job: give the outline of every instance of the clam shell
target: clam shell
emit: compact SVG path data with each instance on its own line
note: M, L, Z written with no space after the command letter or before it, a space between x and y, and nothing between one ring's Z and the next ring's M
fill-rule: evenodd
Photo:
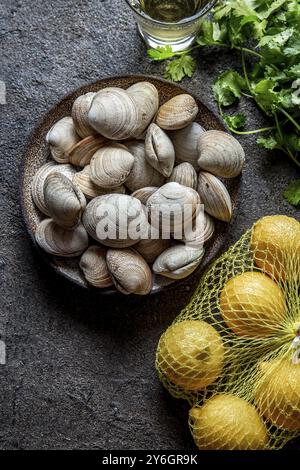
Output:
M197 174L193 166L190 164L186 162L187 163L182 163L174 168L170 176L167 181L170 182L176 182L184 186L190 187L193 189L197 189Z
M74 185L67 177L59 173L49 173L45 180L44 187L44 199L48 212L55 223L65 229L74 229L80 222L82 214L86 206L86 201L85 197L79 188Z
M192 230L186 232L181 240L187 245L193 247L198 247L202 246L209 240L210 240L214 233L215 229L215 225L213 220L211 216L204 212L205 211L200 210L197 215L194 221Z
M90 92L86 94L79 96L74 102L72 109L72 116L75 128L78 135L83 138L90 136L96 133L95 129L89 124L88 117L88 113L91 106L92 101L96 94L97 93Z
M89 124L99 133L110 140L123 140L132 138L135 136L140 125L140 113L135 101L133 99L125 90L115 87L108 87L98 92L93 99L88 115Z
M134 248L139 252L148 263L153 263L157 257L171 245L171 240L167 239L159 239L159 231L153 227L149 224L147 237L141 240L136 244Z
M176 237L189 227L196 215L199 208L200 198L197 192L192 189L181 185L177 183L172 182L164 185L147 200L147 207L151 224L163 234L163 238L166 238L170 235L175 233Z
M60 173L64 175L72 182L74 176L76 172L75 168L68 164L63 164L59 165L54 162L48 162L41 167L37 172L33 178L32 182L31 191L33 200L36 205L41 212L46 215L50 215L48 210L45 204L44 197L44 184L46 179L48 175L54 172Z
M176 158L176 162L187 162L191 164L196 170L199 168L198 163L199 154L198 153L198 139L205 131L198 123L194 122L186 127L180 130L169 132L169 136L171 139L174 146Z
M149 126L146 137L145 144L146 158L149 164L165 177L169 177L171 174L174 166L175 158L175 153L173 145L170 139L165 132L154 123Z
M76 132L72 118L73 117L65 117L60 120L52 126L47 135L46 138L47 143L49 144L52 157L59 163L68 163L69 161L68 151L78 142L80 141L80 137Z
M242 145L232 136L225 132L214 130L206 132L199 137L198 142L198 156L199 154L198 164L201 169L209 172L219 177L232 178L237 176L241 173L245 160L245 155Z
M75 257L81 255L84 250L88 247L88 236L86 231L82 225L78 225L74 230L66 230L59 226L51 219L44 219L37 227L35 234L35 237L38 244L42 249L51 255L65 257Z
M232 217L232 204L230 196L224 184L215 176L209 173L205 172L200 172L198 182L198 192L200 196L201 200L204 205L205 211L209 214L218 219L225 222L229 222Z
M69 162L76 166L84 167L89 164L91 159L96 152L98 150L107 143L107 139L101 136L88 136L79 142L74 146L73 146L69 152Z
M152 273L148 265L141 255L133 249L129 249L115 250L109 249L107 253L107 265L116 286L122 293L127 294L147 295L151 291L152 285Z
M157 274L173 279L181 279L190 275L200 264L204 255L204 248L194 248L186 245L178 244L167 249L157 258L153 265L153 271Z
M134 163L130 173L126 181L126 187L131 191L135 191L142 188L149 186L156 186L161 187L164 183L164 177L157 171L151 166L150 166L146 160L145 151L145 144L141 141L126 141L126 146L128 150L134 157Z
M161 106L157 113L156 122L159 127L166 130L174 130L181 129L189 125L196 117L198 113L198 107L196 102L193 97L187 94L181 94L174 97Z
M106 246L117 248L122 248L131 246L137 243L143 237L148 225L147 218L140 201L128 195L113 194L96 197L88 204L82 218L83 224L89 234L97 241ZM108 233L104 233L106 228Z
M159 95L157 90L155 86L148 82L140 82L133 85L127 89L128 94L130 95L136 104L140 112L140 122L135 132L135 138L141 138L146 129L153 119L157 112L159 107Z
M108 189L101 188L95 184L93 182L90 177L90 165L88 165L83 168L83 170L75 174L73 180L73 184L77 186L88 199L92 199L99 196L111 193L116 193L125 194L125 186L120 186L116 188L112 188Z
M113 144L115 145L105 146L99 149L94 155L90 163L90 173L92 181L97 185L103 188L115 188L125 183L134 165L134 157L123 145Z
M159 188L160 187L144 187L132 193L131 196L136 198L141 201L142 204L145 206L150 196L156 192Z
M114 284L111 276L108 270L106 259L106 249L102 247L98 246L90 246L83 254L80 260L79 265L84 274L85 278L88 282L91 285L98 288L106 288L111 286Z

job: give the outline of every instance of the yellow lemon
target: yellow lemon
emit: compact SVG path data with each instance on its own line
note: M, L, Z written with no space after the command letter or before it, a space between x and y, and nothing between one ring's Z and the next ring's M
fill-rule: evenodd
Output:
M208 400L202 408L192 408L189 413L190 425L195 443L200 450L258 450L266 448L268 444L268 435L266 427L255 407L246 401L240 398L230 394L221 394L213 397Z
M252 338L268 336L275 333L278 329L279 324L284 320L285 314L285 301L283 292L277 284L267 276L259 272L246 272L230 279L225 285L220 296L220 309L225 322L232 331L238 335Z
M217 380L222 371L224 358L224 348L222 340L218 332L210 325L204 321L196 320L187 320L173 325L163 334L158 345L157 358L157 363L161 371L170 381L184 389L193 391L203 389Z
M300 224L296 219L283 215L276 215L274 216L267 216L257 221L254 227L251 243L255 264L270 276L278 279L285 280L287 273L293 274L294 270L298 276L300 261ZM298 271L293 265L295 262L298 267Z
M261 377L256 387L255 392L256 403L261 413L275 425L281 428L289 430L300 430L300 364L293 364L290 359L281 359L261 363L260 366Z

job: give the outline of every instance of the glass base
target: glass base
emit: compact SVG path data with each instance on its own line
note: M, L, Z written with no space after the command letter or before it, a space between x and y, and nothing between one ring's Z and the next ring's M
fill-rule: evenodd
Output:
M140 25L138 25L138 29L147 46L150 48L156 49L159 47L171 46L173 51L175 52L179 52L184 51L191 47L191 46L194 42L196 37L196 35L185 37L177 41L173 41L169 40L167 41L161 40L152 36L151 36L144 31L143 30Z

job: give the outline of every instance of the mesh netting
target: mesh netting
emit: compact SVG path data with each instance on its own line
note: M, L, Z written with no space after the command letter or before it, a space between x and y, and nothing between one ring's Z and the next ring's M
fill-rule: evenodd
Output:
M300 301L299 297L300 277L300 223L294 219L283 216L270 216L260 220L232 247L210 267L203 277L191 301L162 336L157 349L156 364L159 377L164 385L174 397L187 399L191 406L189 422L196 445L201 449L280 449L289 440L300 435Z

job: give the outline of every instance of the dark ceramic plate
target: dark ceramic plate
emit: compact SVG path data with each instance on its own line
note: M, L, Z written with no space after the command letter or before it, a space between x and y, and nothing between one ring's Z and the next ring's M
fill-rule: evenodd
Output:
M63 117L70 115L73 102L79 96L88 92L94 92L109 86L127 88L137 82L146 80L155 85L159 92L161 104L173 97L186 91L181 87L157 78L146 76L139 75L135 76L126 76L103 79L82 87L67 96L47 113L31 135L24 158L21 185L21 200L24 218L29 233L34 243L47 263L58 273L81 287L89 288L78 265L79 258L61 258L48 255L39 249L35 241L35 232L37 225L44 217L35 206L31 197L31 185L32 179L37 170L50 159L49 150L45 140L46 134L53 124ZM230 225L217 221L215 235L206 246L206 253L201 265L196 272L200 274L219 253L225 241ZM212 129L225 130L223 126L218 119L195 95L194 97L199 107L199 114L195 120L207 130ZM239 178L226 181L225 183L231 195L235 213L238 196L239 184ZM152 292L158 292L170 284L174 284L174 280L156 276ZM108 294L116 293L115 288L101 290L101 292Z

